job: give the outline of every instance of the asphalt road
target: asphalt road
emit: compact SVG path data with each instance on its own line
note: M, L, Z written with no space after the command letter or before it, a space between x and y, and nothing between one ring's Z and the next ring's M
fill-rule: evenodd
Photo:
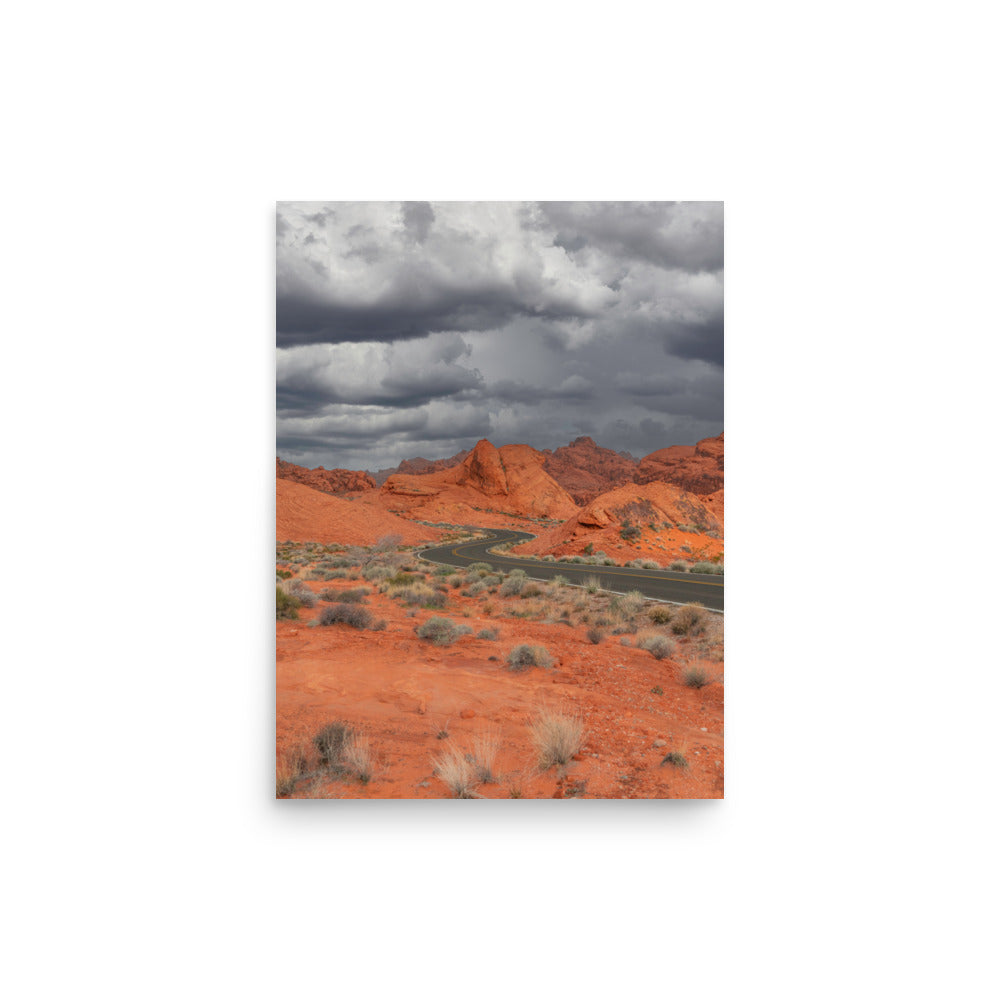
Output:
M527 540L535 537L529 533L489 529L491 533L488 538L469 543L442 546L423 550L420 555L431 562L463 568L474 562L488 562L494 567L508 571L517 568L524 569L529 577L546 581L560 574L575 584L582 584L585 579L596 576L601 582L602 589L618 592L637 590L650 598L677 603L700 602L705 608L722 612L724 587L721 577L709 575L555 562L551 563L512 557L505 554L492 554L487 551L490 547L512 540Z

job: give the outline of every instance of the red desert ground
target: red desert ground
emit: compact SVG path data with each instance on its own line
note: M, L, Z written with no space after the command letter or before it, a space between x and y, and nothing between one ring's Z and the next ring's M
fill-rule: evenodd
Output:
M723 438L721 434L692 446L666 447L639 460L582 438L553 451L479 441L473 449L436 462L417 458L375 473L305 468L277 459L277 667L276 678L277 796L297 798L721 798L723 794L723 616L698 605L656 601L626 587L600 589L597 572L627 565L723 581ZM513 529L536 537L495 552L568 568L572 576L541 580L482 561L457 567L423 561L417 553L428 546L472 542L491 529Z

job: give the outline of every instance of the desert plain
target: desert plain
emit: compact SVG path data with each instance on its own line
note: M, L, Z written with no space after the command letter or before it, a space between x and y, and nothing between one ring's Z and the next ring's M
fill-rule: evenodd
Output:
M723 615L697 603L654 600L610 575L617 566L723 583L723 436L693 445L666 447L641 459L601 447L588 437L548 452L520 444L497 447L486 440L446 460L415 459L376 473L303 468L278 458L276 490L276 792L278 798L637 798L722 798L724 790L723 713L724 673ZM460 550L505 528L532 534L531 540L502 544L475 561ZM531 562L511 569L510 557L567 568L550 580L531 579ZM422 557L428 548L456 554L449 565Z

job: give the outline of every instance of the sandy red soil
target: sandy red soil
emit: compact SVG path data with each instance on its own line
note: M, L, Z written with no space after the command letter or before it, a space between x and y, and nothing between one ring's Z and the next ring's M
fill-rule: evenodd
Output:
M392 534L399 535L403 544L441 538L441 532L411 522L392 514L380 504L374 491L350 499L332 496L301 484L278 478L276 482L276 538L281 541L312 541L326 543L372 545L381 537Z
M366 785L354 779L300 783L296 794L356 798L442 798L451 794L434 773L432 758L453 743L469 751L476 734L492 726L500 735L499 782L477 788L481 796L507 798L518 788L523 797L708 798L723 796L723 663L695 652L697 640L678 637L675 657L658 661L647 651L622 645L615 635L596 645L588 641L585 628L535 622L483 612L482 602L450 592L445 611L417 610L413 617L396 601L375 592L366 605L388 624L384 632L360 631L341 625L311 628L306 623L320 610L301 609L301 622L277 622L277 748L279 757L309 743L316 732L329 722L343 720L368 736L378 762L374 778ZM585 728L583 751L564 769L539 772L528 726L539 705L583 716ZM414 627L433 615L442 615L475 630L450 646L438 647L416 637ZM554 666L515 673L508 669L505 656L513 646L525 642L544 645L556 658ZM717 681L697 691L682 685L677 674L687 659L704 662ZM668 751L680 750L690 763L687 770L660 763ZM356 587L360 582L310 583L312 589ZM497 641L475 638L482 628L499 628ZM490 598L494 605L518 605ZM580 590L566 588L577 599Z

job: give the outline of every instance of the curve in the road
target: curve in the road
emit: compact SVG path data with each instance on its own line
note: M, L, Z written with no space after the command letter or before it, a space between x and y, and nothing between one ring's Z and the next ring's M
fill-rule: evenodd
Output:
M618 592L637 589L647 597L672 603L699 602L707 609L723 612L724 583L709 575L566 563L549 563L491 553L488 549L508 541L523 541L536 537L524 532L491 530L490 536L475 542L441 546L423 550L419 554L423 559L440 564L461 567L477 562L487 562L500 569L523 569L529 577L546 581L560 575L580 585L584 579L597 576L602 589Z

